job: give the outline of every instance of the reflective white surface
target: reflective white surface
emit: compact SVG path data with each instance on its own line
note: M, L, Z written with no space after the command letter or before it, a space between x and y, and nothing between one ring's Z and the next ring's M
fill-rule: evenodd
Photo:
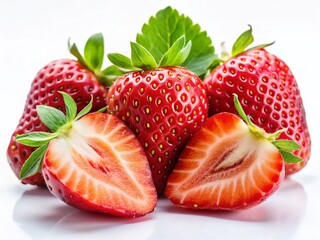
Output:
M224 239L320 239L320 181L319 136L320 130L319 91L315 85L319 80L320 4L315 0L296 1L282 0L273 0L259 4L255 0L233 1L155 1L147 0L131 1L127 0L107 1L71 1L58 0L52 1L23 0L0 1L0 82L1 126L0 151L1 155L0 168L0 217L0 239L140 239ZM313 146L310 162L303 171L285 180L280 189L266 201L258 206L245 211L229 212L190 211L175 207L166 199L160 199L154 212L142 218L134 219L117 218L108 215L83 212L68 206L52 196L48 191L31 186L21 185L9 168L5 154L9 138L19 120L31 82L37 71L52 60L71 56L67 52L67 39L71 36L82 47L87 37L96 32L103 32L106 43L106 52L120 52L128 55L130 41L134 39L141 26L149 17L168 4L189 16L210 34L219 53L219 42L226 40L229 48L238 35L251 24L258 44L264 42L277 41L268 49L288 63L298 82L306 109Z

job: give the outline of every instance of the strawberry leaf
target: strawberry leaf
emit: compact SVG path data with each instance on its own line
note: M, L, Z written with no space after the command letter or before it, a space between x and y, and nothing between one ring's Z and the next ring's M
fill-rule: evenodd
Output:
M132 65L131 59L121 54L117 53L109 53L107 56L111 63L112 63L117 66L121 68L135 71L140 69L135 67Z
M71 96L64 92L60 91L58 92L61 94L62 94L64 101L66 109L66 117L68 122L72 122L75 117L77 112L77 107L75 102Z
M91 69L95 72L100 70L102 66L104 54L104 41L103 36L100 32L91 36L86 43L84 51L84 57L90 69Z
M278 149L286 151L290 151L299 150L300 148L299 144L296 143L296 142L289 140L277 140L272 142Z
M68 44L68 48L70 53L77 58L78 61L89 70L97 77L100 84L104 86L108 87L112 85L115 79L113 75L114 74L106 75L105 70L101 70L104 58L104 39L102 33L96 33L89 38L86 43L84 50L84 57L80 52L76 44L72 42L72 45L69 37ZM109 74L111 70L115 70L115 68L109 69Z
M122 76L125 72L126 74L126 72L120 69L116 66L114 65L110 65L112 66L109 66L102 71L103 74L112 77L110 78L115 77L117 77Z
M109 66L103 70L102 69L102 73L100 77L100 82L103 82L103 85L106 86L111 86L116 79L120 76L124 75L126 72L122 70L116 66L114 65L110 65L112 66Z
M20 172L20 179L23 179L33 175L37 173L41 169L42 161L43 158L48 147L48 144L47 144L40 146L38 149L33 152L32 153L23 165Z
M192 41L192 45L190 52L186 60L182 64L182 66L186 67L200 76L205 74L207 69L210 65L214 57L214 48L212 45L212 41L205 31L201 31L199 24L194 24L190 18L179 14L177 10L172 9L171 7L164 8L166 9L161 10L149 19L148 23L143 25L141 33L136 36L136 42L146 48L155 58L156 62L160 62L161 59L177 39L185 34L186 42Z
M182 64L185 61L189 54L191 49L191 41L189 41L186 46L186 40L184 35L175 41L175 42L163 56L160 61L159 66L178 66Z
M156 68L157 66L157 64L154 58L148 50L139 44L132 42L131 43L131 57L132 65L135 67L143 69Z
M57 137L57 135L53 133L43 132L31 132L26 134L18 135L15 139L16 141L23 144L27 146L36 147L42 146L43 145L47 143L51 140Z
M89 103L78 113L74 120L75 121L79 119L83 116L90 112L90 111L92 107L93 100L93 96L91 94L91 99Z
M55 132L56 131L63 125L67 122L67 119L63 112L55 108L49 106L43 105L39 105L36 107L39 117L44 124L51 130Z
M232 48L232 56L235 56L245 51L245 50L254 40L252 33L252 28L249 24L249 30L246 31L241 34L238 38L234 44Z
M286 163L298 163L302 161L302 159L298 157L293 154L286 151L280 150L279 151L281 154L283 158Z

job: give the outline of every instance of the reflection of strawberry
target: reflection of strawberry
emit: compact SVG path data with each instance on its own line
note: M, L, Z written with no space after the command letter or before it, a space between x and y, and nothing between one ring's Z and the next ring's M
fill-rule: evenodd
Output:
M69 95L62 92L66 107L66 115L54 108L41 105L36 108L41 120L54 133L40 132L33 132L18 136L16 140L26 145L38 147L23 165L20 176L23 178L31 175L41 168L48 189L56 196L68 204L84 210L110 213L114 215L136 217L141 216L153 211L156 203L157 197L148 162L143 149L133 133L121 120L111 115L97 112L84 115L91 110L92 102L77 115L76 104Z
M188 139L202 124L207 117L207 100L202 82L197 76L186 68L168 65L171 67L159 67L155 66L151 69L129 73L117 79L109 90L107 99L108 103L108 112L117 116L126 122L131 129L136 133L140 142L144 147L151 167L154 182L157 189L160 194L163 192L167 178L171 171L175 163L182 148ZM133 46L143 49L139 44ZM181 37L178 41L184 40Z
M101 51L91 47L94 41L99 43L95 46L102 46L103 51L103 40L101 35L97 34L90 38L87 43L86 59L80 56L75 45L71 46L70 51L78 57L78 61L66 59L57 60L50 63L40 70L32 82L30 91L27 98L23 114L16 129L13 133L7 151L7 155L8 161L14 173L18 176L21 168L24 163L29 156L33 152L34 148L21 145L14 140L15 136L21 134L33 131L47 131L49 130L40 120L36 112L36 106L40 104L49 105L64 111L63 101L58 91L64 91L70 94L76 102L79 109L82 109L90 100L91 95L93 95L93 111L97 110L105 106L105 99L107 92L105 88L100 83L104 78L92 72L100 72L102 60L102 55ZM41 173L39 173L31 177L21 180L24 183L39 185L45 185ZM96 58L90 58L90 51L96 52Z
M227 210L248 208L257 204L264 200L277 189L284 177L284 160L290 162L296 162L300 160L288 152L299 147L296 143L289 141L275 141L280 132L269 134L252 123L249 117L245 115L236 97L235 98L235 104L238 111L242 118L246 121L247 125L237 116L231 113L220 113L213 116L206 120L201 129L194 134L181 154L175 168L169 178L165 193L173 203L185 207L203 209L225 209Z
M286 164L286 173L289 174L299 171L307 162L310 156L311 144L303 103L296 81L289 68L282 60L271 54L260 46L254 49L245 51L245 48L253 41L251 29L241 35L233 47L233 56L231 57L220 66L215 69L204 81L207 91L209 103L209 114L212 115L221 112L226 112L236 113L232 101L232 94L236 93L242 100L243 109L252 117L253 122L268 132L273 132L283 128L288 129L281 134L279 138L294 140L302 147L294 153L304 161L294 164Z

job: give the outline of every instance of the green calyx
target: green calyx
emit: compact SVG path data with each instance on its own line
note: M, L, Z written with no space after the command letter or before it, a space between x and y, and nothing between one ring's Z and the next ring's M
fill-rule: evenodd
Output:
M109 60L115 65L123 69L133 71L150 69L165 66L183 66L194 72L199 76L203 76L214 57L214 48L211 41L206 32L201 31L199 24L194 24L190 18L180 14L169 6L156 14L149 19L148 23L144 24L140 33L136 37L136 42L131 42L131 58L118 53L112 53L108 54Z
M68 44L68 48L71 54L77 58L80 63L97 76L100 84L107 87L111 86L115 79L124 73L114 66L110 66L104 69L101 69L103 64L104 56L104 39L102 33L96 33L89 38L86 43L84 49L84 54L82 55L78 49L78 48L74 42L72 45L69 38Z
M32 132L20 135L15 138L16 141L25 145L33 147L38 147L29 157L26 161L22 167L20 174L20 179L22 179L31 176L40 171L42 160L49 144L51 140L60 137L67 136L72 127L73 122L76 121L88 113L89 113L92 107L92 98L88 105L84 108L77 114L77 107L75 102L71 96L64 92L60 92L63 97L66 109L66 114L59 110L50 106L42 105L37 105L37 112L40 119L52 132Z
M253 47L248 47L254 42L254 38L252 33L252 29L251 25L249 25L249 29L243 32L236 40L232 47L231 53L228 52L225 47L224 41L221 45L221 54L220 56L216 55L215 57L208 68L208 70L207 74L208 74L214 69L219 66L224 62L230 59L231 58L248 51L255 49L260 49L265 48L273 44L274 42L263 44L257 45Z
M234 104L237 111L241 118L245 121L249 128L252 134L253 134L258 138L264 139L272 143L279 151L283 158L285 162L290 163L297 163L303 160L291 153L292 151L299 150L300 146L295 142L290 140L277 140L281 134L281 133L285 131L287 129L282 129L277 131L273 133L269 133L265 132L265 130L252 123L250 116L246 115L239 101L238 97L235 93L234 96Z
M253 43L254 39L252 32L252 28L250 24L249 26L249 29L242 33L237 39L233 45L231 55L233 57L238 55L246 51L249 51L255 49L259 49L267 47L273 44L274 42L269 43L265 44L261 44L250 48L248 49L249 46Z
M115 65L121 68L131 70L131 71L144 70L155 68L162 66L180 66L187 58L190 52L191 46L191 40L186 44L186 39L184 35L183 35L174 42L167 52L165 52L161 59L157 62L154 57L146 48L139 44L132 41L130 45L131 47L131 59L125 56L117 53L112 53L108 54L109 60Z

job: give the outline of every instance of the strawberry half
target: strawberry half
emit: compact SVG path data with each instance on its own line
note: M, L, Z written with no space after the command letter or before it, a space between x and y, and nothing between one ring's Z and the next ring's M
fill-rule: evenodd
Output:
M222 209L227 210L244 209L254 206L268 198L271 194L277 190L284 177L284 159L289 162L297 162L301 160L288 152L299 148L296 143L289 141L274 141L282 131L273 134L269 134L252 123L249 117L245 115L235 94L234 100L236 107L240 115L246 122L236 115L231 113L219 113L207 119L200 130L194 134L181 154L175 168L169 178L165 193L168 198L175 204L184 207L198 209Z
M92 102L76 116L76 105L70 96L62 92L68 112L66 116L60 111L54 108L41 105L37 107L39 117L54 133L38 132L33 132L18 136L16 140L26 145L39 147L30 157L23 166L21 173L22 178L30 176L41 168L46 183L51 193L68 204L83 210L108 213L120 216L138 217L153 211L157 201L157 195L154 187L148 162L142 147L130 129L119 119L113 116L98 112L87 114L91 110Z
M197 75L185 68L171 65L179 65L180 62L161 64L163 66L157 66L154 60L147 64L148 60L147 58L143 65L135 65L131 68L142 68L145 70L135 71L118 78L114 83L109 90L107 98L108 106L108 112L117 116L127 123L130 128L135 132L140 142L144 147L151 169L154 182L159 194L163 193L168 177L179 156L181 150L190 136L200 128L203 122L207 117L208 108L207 105L207 100L203 84ZM147 55L149 59L153 59L152 55L140 45L136 43L132 43L132 48L133 58L141 58L142 54L135 57L134 52L143 52ZM185 47L185 37L181 36L173 46L180 45L181 47L176 54L191 47L189 42ZM120 55L110 54L108 56L113 63L122 66L116 58ZM144 66L149 65L151 69Z
M102 72L100 69L103 59L103 38L101 34L97 34L90 37L86 45L85 52L86 59L81 56L75 44L70 46L70 52L76 56L79 60L63 59L53 61L44 67L38 72L33 81L28 95L23 112L18 125L11 137L7 150L7 159L14 173L18 176L22 166L26 160L35 149L33 147L25 146L15 141L15 136L34 131L41 131L46 132L51 131L41 121L38 116L36 110L36 105L48 105L59 109L64 112L65 109L61 95L58 91L65 91L76 101L78 109L84 108L89 103L92 94L93 100L92 111L96 111L106 105L106 100L107 90L104 85L108 79L105 75L106 71ZM28 178L23 179L22 183L37 185L45 185L41 172Z
M301 148L293 153L304 160L296 164L286 164L286 174L294 173L300 170L306 165L311 153L311 141L305 112L302 99L298 85L292 73L286 63L263 48L268 45L262 45L246 50L245 49L253 40L251 26L250 29L242 34L235 43L233 47L232 56L227 56L221 65L215 68L209 76L203 81L206 88L209 104L209 116L221 112L227 112L236 113L233 105L232 94L236 93L242 101L243 108L248 115L250 115L254 123L268 132L273 132L282 129L287 129L278 138L296 141Z

